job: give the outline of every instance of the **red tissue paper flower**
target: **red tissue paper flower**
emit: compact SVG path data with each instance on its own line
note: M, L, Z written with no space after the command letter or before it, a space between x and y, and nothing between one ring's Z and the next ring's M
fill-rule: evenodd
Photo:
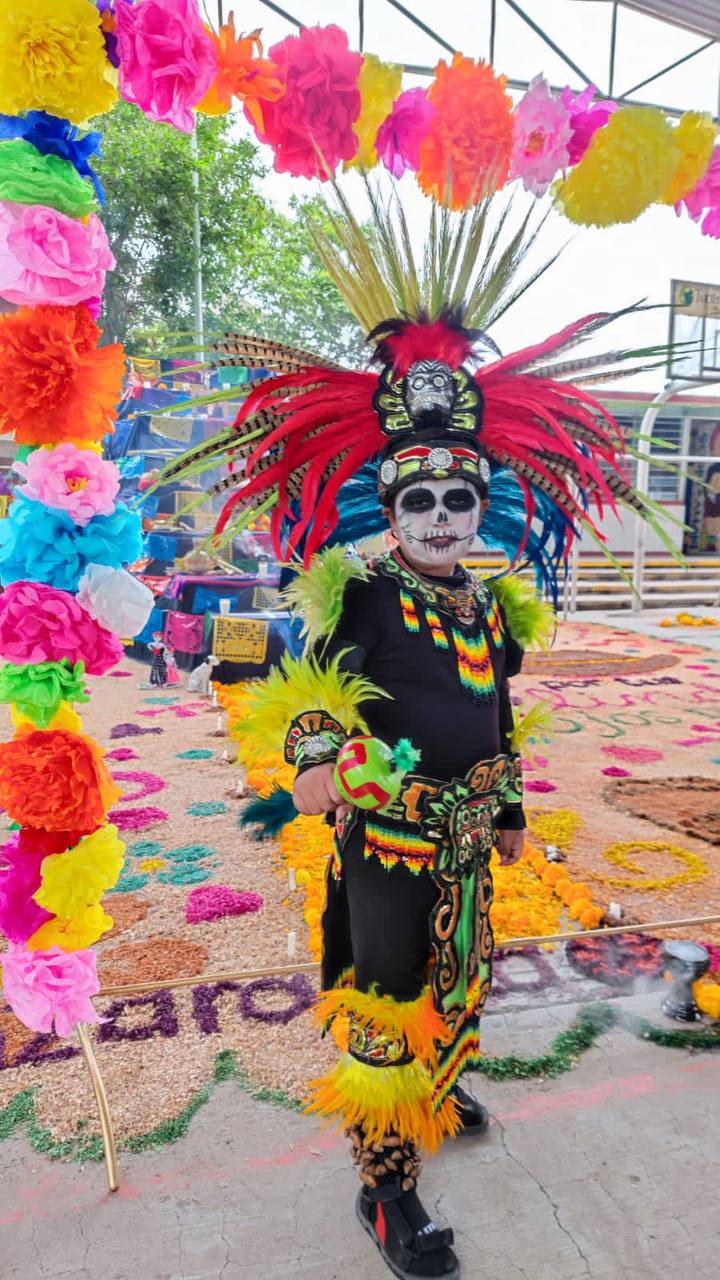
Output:
M435 78L428 92L428 101L435 111L427 136L421 145L418 183L425 193L458 211L473 205L504 185L508 177L513 143L512 100L505 91L506 77L496 76L492 68L483 62L477 63L457 53L449 67L443 60L438 65Z
M303 28L297 36L290 36L269 49L269 55L285 88L285 93L277 102L260 102L261 126L246 112L260 139L271 146L275 154L274 167L277 172L287 172L297 177L327 179L342 161L351 161L358 147L358 141L352 126L361 112L361 98L358 82L363 60L361 53L350 52L346 33L333 24L325 27Z

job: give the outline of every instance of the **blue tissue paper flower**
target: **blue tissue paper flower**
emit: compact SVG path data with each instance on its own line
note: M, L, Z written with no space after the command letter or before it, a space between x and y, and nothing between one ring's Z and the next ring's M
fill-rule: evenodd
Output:
M5 586L13 582L27 579L42 582L57 589L74 592L88 564L95 563L119 568L138 559L142 555L143 538L140 518L120 503L111 516L96 515L85 527L76 526L67 513L17 495L11 505L9 517L0 522L0 583Z
M23 116L0 115L0 140L22 138L29 142L42 154L54 154L71 162L80 175L91 180L100 203L105 204L104 190L99 178L90 165L90 158L94 155L98 158L102 158L101 135L98 131L92 131L81 137L78 128L66 119L54 116L42 111L30 111Z

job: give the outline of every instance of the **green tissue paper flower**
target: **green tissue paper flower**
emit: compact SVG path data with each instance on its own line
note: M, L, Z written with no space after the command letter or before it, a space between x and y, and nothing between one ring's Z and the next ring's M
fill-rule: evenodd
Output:
M47 728L63 701L71 703L84 703L90 701L84 690L85 667L82 661L72 664L66 658L60 662L48 662L19 665L7 663L0 668L0 703L11 703L38 728Z
M0 142L0 199L28 205L39 204L52 208L70 217L82 218L96 210L97 206L92 185L82 178L71 162L53 154L42 155L31 143L19 138Z

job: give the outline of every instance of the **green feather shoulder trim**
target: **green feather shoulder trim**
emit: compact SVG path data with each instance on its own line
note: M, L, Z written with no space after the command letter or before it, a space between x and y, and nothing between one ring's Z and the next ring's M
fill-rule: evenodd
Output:
M365 733L369 731L359 708L364 703L388 695L363 676L345 672L339 668L346 651L321 666L313 657L293 659L285 653L278 668L273 669L265 680L249 685L243 707L244 713L236 731L248 758L253 760L266 753L282 750L290 724L299 715L310 710L323 710L340 723L348 734L356 728Z
M337 627L342 614L344 597L348 583L353 579L366 581L370 572L360 560L349 557L343 547L333 547L314 556L309 569L301 569L282 594L294 615L303 621L302 636L305 642L306 651L312 650L318 641L330 639Z
M485 582L504 611L509 632L518 645L524 649L539 648L548 650L554 637L556 626L556 618L554 608L538 595L533 585L514 573Z

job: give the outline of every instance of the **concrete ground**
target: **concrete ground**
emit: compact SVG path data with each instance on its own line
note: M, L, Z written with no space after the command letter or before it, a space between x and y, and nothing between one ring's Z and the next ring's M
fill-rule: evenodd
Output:
M486 1139L455 1141L427 1166L422 1183L425 1201L439 1221L453 1225L465 1280L714 1280L718 1273L718 1186L720 1139L720 1055L694 1054L652 1046L620 1030L603 1037L569 1074L547 1081L472 1082L492 1110L493 1124ZM220 1085L183 1140L152 1153L121 1156L122 1184L116 1196L107 1195L103 1166L51 1162L31 1152L22 1136L0 1146L0 1275L3 1280L301 1280L386 1280L389 1274L353 1215L356 1182L342 1139L319 1129L310 1119L253 1100L234 1083ZM487 1015L484 1044L490 1053L540 1052L572 1018L577 1006L556 1006ZM657 992L620 1001L622 1006L662 1023Z
M720 650L720 606L697 607L686 608L644 609L636 613L627 610L584 610L573 615L571 620L581 622L588 621L619 629L640 633L658 640L669 641L678 645L695 645L713 650ZM717 627L708 626L676 625L664 628L660 624L663 619L674 618L681 612L699 618L715 618Z

